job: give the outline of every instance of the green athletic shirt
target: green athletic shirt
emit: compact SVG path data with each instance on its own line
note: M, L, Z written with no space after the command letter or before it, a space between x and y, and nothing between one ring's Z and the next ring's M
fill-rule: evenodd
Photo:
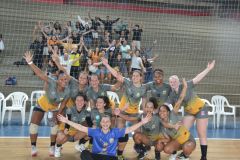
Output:
M100 127L100 121L103 115L108 115L108 116L112 117L112 110L113 109L109 108L104 111L104 113L100 113L97 108L93 108L91 111L90 116L92 121L95 126L96 124L96 127Z
M111 91L111 88L112 86L108 84L100 84L99 87L98 92L95 92L92 87L93 86L89 86L87 90L87 96L89 100L90 100L90 99L94 101L94 105L95 104L98 97L101 96L107 96L107 91Z
M154 82L149 82L146 84L147 90L148 91L150 91L151 95L151 96L156 98L159 106L160 106L166 102L168 98L169 94L170 96L171 89L170 85L166 83L164 83L160 86L158 85Z
M90 117L90 113L85 109L84 109L81 111L80 112L78 111L77 110L76 106L74 106L70 108L67 108L66 113L67 115L71 115L71 121L72 121L79 124L84 123L82 122L86 121L86 117Z
M70 91L70 96L72 99L76 99L77 95L80 93L85 93L86 94L88 87L87 85L83 90L79 90L79 84L78 80L77 80L74 78L72 76L69 82L69 86L71 93Z
M126 96L128 100L128 103L129 101L131 105L132 104L139 103L141 99L141 98L145 98L147 95L147 89L145 84L143 84L139 87L135 87L133 84L133 83L130 79L126 78L124 78L123 86L125 87L124 96Z
M70 90L68 86L65 87L63 92L58 92L57 89L57 81L53 79L50 77L48 77L48 86L46 91L46 95L49 103L52 104L58 103L57 104L61 103L64 99L68 99L70 95Z

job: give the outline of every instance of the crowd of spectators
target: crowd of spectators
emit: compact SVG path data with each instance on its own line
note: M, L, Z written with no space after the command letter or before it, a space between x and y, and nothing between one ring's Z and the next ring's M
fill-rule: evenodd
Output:
M143 29L143 25L135 24L124 19L117 18L112 20L108 15L105 19L95 16L94 18L89 11L88 13L88 17L84 18L77 16L71 16L71 21L66 21L62 23L58 21L45 22L39 21L35 26L33 32L33 41L29 48L32 49L34 56L33 61L38 67L47 72L47 74L54 74L56 66L54 64L51 59L52 50L56 50L60 58L60 64L64 66L71 76L78 78L79 73L82 71L86 71L90 74L92 73L97 74L102 81L107 80L110 84L113 80L110 74L101 61L101 57L104 57L108 59L110 65L122 74L127 77L130 75L133 70L139 70L143 72L145 76L143 81L148 82L153 80L152 71L153 71L151 63L158 57L152 55L152 50L157 41L153 41L152 46L146 48L141 46Z

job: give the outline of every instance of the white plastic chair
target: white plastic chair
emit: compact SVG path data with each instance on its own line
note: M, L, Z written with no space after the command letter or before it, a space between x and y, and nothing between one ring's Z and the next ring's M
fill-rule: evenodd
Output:
M32 91L31 96L31 100L30 98L31 104L31 106L29 114L28 124L30 124L33 111L34 108L37 104L37 99L41 96L45 94L45 91L41 90L35 90L37 91ZM43 120L44 118L44 124L47 125L47 115L45 112L44 116Z
M180 112L183 118L184 116L184 107L182 105L178 112Z
M110 100L113 100L118 106L120 102L120 101L118 96L116 92L108 91L107 90L107 94Z
M4 99L4 95L0 92L0 120L1 122L1 117L2 111L1 113L2 109L2 104Z
M220 122L220 118L222 114L224 116L223 125L225 128L226 120L226 116L233 116L234 118L234 128L236 128L236 108L235 106L231 106L228 101L224 96L216 95L212 97L211 102L215 107L215 109L217 117L217 128L219 128ZM226 108L230 108L232 110L230 111L225 111Z
M215 106L212 104L206 99L202 99L207 105L208 106L212 108L210 109L212 110L208 111L208 115L211 116L213 116L213 125L215 129L215 114L216 116Z
M2 118L1 124L3 124L4 118L6 111L9 111L8 118L8 120L9 122L12 116L12 111L19 111L21 112L22 120L22 125L24 125L25 120L25 116L26 102L28 99L28 97L26 93L22 92L12 92L14 93L10 93L3 101L3 106L2 115L1 119ZM8 106L7 103L7 101L11 101L11 105Z

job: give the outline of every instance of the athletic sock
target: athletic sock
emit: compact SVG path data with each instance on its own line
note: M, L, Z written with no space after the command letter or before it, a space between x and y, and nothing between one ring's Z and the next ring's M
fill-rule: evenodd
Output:
M55 146L56 142L52 142L51 141L50 146Z
M32 147L33 146L36 146L36 142L31 142Z
M207 155L207 145L200 145L201 149L201 155L202 159L206 159Z
M86 140L83 138L79 140L79 144L84 144L88 141Z
M119 156L123 154L123 151L117 150L117 155Z
M58 144L55 146L60 147L62 146L62 144Z

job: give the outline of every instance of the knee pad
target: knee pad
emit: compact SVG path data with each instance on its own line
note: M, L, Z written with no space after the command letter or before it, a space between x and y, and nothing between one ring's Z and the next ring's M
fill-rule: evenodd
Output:
M33 123L30 123L29 132L31 134L37 134L38 132L38 128L39 126Z
M120 137L119 140L119 142L128 142L129 137L128 134L124 134L126 135L124 137Z
M54 125L56 126L51 127L51 135L56 135L58 131L58 125Z

